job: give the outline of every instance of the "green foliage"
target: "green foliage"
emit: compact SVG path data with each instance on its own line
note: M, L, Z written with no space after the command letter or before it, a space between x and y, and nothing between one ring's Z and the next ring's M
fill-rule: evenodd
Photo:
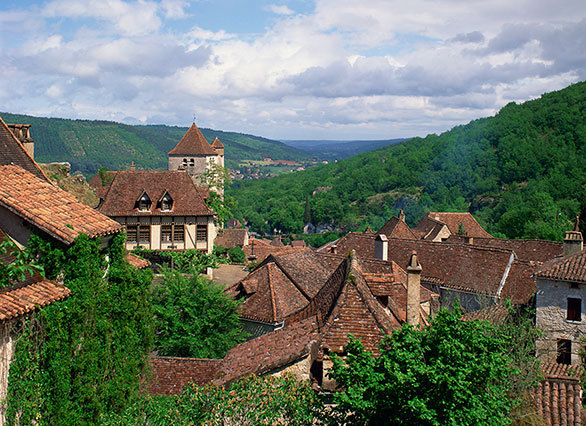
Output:
M3 120L13 123L32 123L31 133L36 142L35 151L36 160L40 162L66 161L71 163L72 170L80 170L85 174L94 174L101 165L111 170L127 169L133 160L138 168L167 170L167 153L176 145L188 129L184 127L156 125L141 126L105 121L74 120L54 118L44 118L21 115L2 113ZM242 159L260 160L270 157L287 160L304 160L309 156L302 151L285 145L277 141L255 136L231 132L225 132L202 128L201 131L208 141L213 141L217 136L225 146L226 165L234 169Z
M228 250L228 255L232 263L244 263L245 261L245 254L243 249L237 246Z
M124 261L124 235L116 235L108 250L110 261L108 266L98 240L91 240L85 235L80 235L68 249L55 248L48 242L36 237L31 243L41 262L47 259L50 271L63 277L64 284L71 290L70 298L42 308L23 324L23 334L17 343L9 377L7 418L9 423L74 424L96 423L105 412L121 412L132 398L138 394L140 375L145 367L146 358L152 344L152 311L148 296L148 287L152 278L150 271L139 271Z
M517 105L513 103L506 106L494 117L476 120L439 135L432 134L424 138L417 138L344 160L265 180L235 182L229 191L239 203L235 215L246 219L254 232L267 233L275 228L286 233L301 233L305 216L306 196L322 185L333 188L309 197L311 219L314 224L332 223L345 230L361 230L369 226L376 231L401 208L405 211L407 222L412 226L429 211L470 211L489 232L497 232L512 238L542 238L562 240L564 231L572 227L572 218L586 211L586 161L586 119L586 82L580 82L560 91L543 95L540 99Z
M98 171L102 186L106 186L110 184L113 181L114 175L110 173L108 169L102 166L99 166Z
M156 285L153 289L153 302L155 314L156 334L155 347L160 355L203 358L222 358L231 347L245 340L246 335L240 326L237 302L228 295L219 284L208 280L196 272L186 276L175 270L165 269L163 283Z
M342 232L328 231L327 232L316 234L302 234L296 235L295 239L301 239L305 241L307 245L316 248L320 247L329 242L334 241L340 238L343 234Z
M195 424L218 425L312 425L321 424L323 407L316 395L309 387L308 382L300 382L293 376L287 375L280 378L269 376L264 377L250 376L234 384L228 389L212 385L202 387L191 384L185 387L181 394L173 397L156 397L146 396L127 409L122 415L110 416L104 424L111 425L158 424L191 425Z
M532 344L518 343L517 328L506 325L496 326L486 321L462 321L458 310L452 312L442 309L433 320L430 326L417 328L406 324L381 343L379 358L364 350L360 341L350 338L345 359L334 357L331 376L345 389L333 396L342 419L353 424L412 424L423 425L510 424L510 412L518 404L521 391L536 383L537 375L529 373L526 362L532 354ZM530 335L528 341L533 342L534 336Z
M4 256L9 255L13 260L9 263L0 262L0 288L8 286L12 283L23 281L28 277L32 276L35 272L39 272L42 275L44 275L44 271L41 265L35 263L28 250L20 250L14 242L10 238L6 238L2 241L0 241L0 256Z
M131 252L158 264L160 260L165 260L167 265L160 266L168 266L182 273L191 273L195 271L197 274L204 273L208 267L216 268L219 260L216 252L208 254L196 249L190 249L181 251L159 250L155 250L145 249L139 246Z

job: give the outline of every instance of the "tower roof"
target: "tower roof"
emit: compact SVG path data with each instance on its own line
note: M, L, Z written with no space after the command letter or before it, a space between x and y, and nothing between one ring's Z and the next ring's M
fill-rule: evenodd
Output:
M213 142L211 146L216 149L224 149L224 146L220 140L216 137Z
M216 155L214 148L210 145L196 125L192 123L192 125L185 134L175 148L168 153L170 155L183 155L187 156L200 155Z

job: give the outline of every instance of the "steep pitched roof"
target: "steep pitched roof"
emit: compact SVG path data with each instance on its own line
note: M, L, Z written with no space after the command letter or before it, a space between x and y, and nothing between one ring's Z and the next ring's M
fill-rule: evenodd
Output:
M542 366L542 370L545 377L537 386L532 389L531 393L536 411L545 421L546 424L557 425L561 424L574 425L578 425L582 424L581 414L582 406L581 402L582 396L582 390L580 382L580 378L581 374L580 369L575 366L566 366L559 364L546 364Z
M77 201L74 196L43 180L15 165L0 166L0 205L51 236L67 244L72 243L79 234L84 233L91 238L102 236L122 231L121 225L93 209Z
M511 296L514 303L524 303L535 293L535 282L531 275L533 266L528 262L515 261L514 253L509 250L481 247L470 245L443 243L435 243L430 241L418 240L395 239L391 238L388 242L388 258L400 264L405 262L414 249L417 253L423 269L423 278L428 277L440 280L443 286L456 290L504 297ZM374 236L360 233L350 233L336 242L338 253L344 255L355 249L360 258L374 258Z
M98 211L109 216L140 216L145 215L180 216L208 216L213 214L206 204L190 176L184 171L127 171L117 171L105 194L103 203L98 207ZM149 212L139 211L135 206L135 202L144 192L148 195L152 202ZM157 202L166 191L173 200L172 211L161 210Z
M317 294L330 275L332 271L330 267L322 263L320 259L313 250L306 248L293 253L279 254L271 256L280 267L296 284L302 292L312 298Z
M24 281L14 282L10 286L0 289L0 321L9 320L31 312L39 307L45 306L60 300L64 299L70 295L70 290L64 286L45 279L40 274L36 272L32 275L28 274ZM0 262L7 264L14 261L14 257L11 253L0 256ZM8 237L0 227L0 243Z
M586 249L572 255L560 258L554 259L546 263L540 268L536 274L537 277L558 280L586 283Z
M18 166L32 174L38 178L46 181L50 181L45 174L40 168L21 143L10 130L4 121L0 117L0 165L8 165L13 164Z
M385 235L390 238L416 239L417 237L405 222L394 216L376 233Z
M452 234L457 235L461 224L467 236L472 237L493 238L490 234L484 230L472 215L470 212L430 212L427 217L438 220L441 222L446 224Z
M432 240L436 237L443 228L448 226L446 224L429 216L425 216L417 225L412 231L416 235L421 239Z
M224 149L224 146L220 140L216 137L213 142L211 146L215 149Z
M210 145L196 125L194 123L187 131L177 145L168 153L169 155L186 156L211 155L216 155L214 148Z

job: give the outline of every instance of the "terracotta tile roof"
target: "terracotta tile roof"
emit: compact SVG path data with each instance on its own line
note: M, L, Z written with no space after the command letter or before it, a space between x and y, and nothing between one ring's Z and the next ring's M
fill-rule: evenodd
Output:
M45 174L40 168L21 143L10 130L4 121L0 117L0 166L13 164L18 166L42 180L49 182L49 180Z
M321 262L320 257L312 250L307 248L291 253L272 255L271 257L280 268L284 271L303 293L312 298L317 294L332 272L328 265Z
M282 322L286 317L303 308L309 303L309 298L301 292L296 285L273 260L257 268L242 280L225 290L235 298L245 298L240 307L240 313L243 318L268 323L275 323Z
M442 243L420 240L392 239L388 243L388 258L400 264L405 263L413 249L417 252L425 277L439 279L443 286L459 290L481 294L509 296L513 297L513 303L524 303L534 294L535 284L530 271L533 266L527 262L515 261L513 252L508 250L480 247L469 245ZM338 253L344 255L355 249L360 259L374 258L374 236L360 233L349 233L337 242Z
M71 244L79 234L84 233L91 238L119 232L123 229L118 223L89 207L77 201L74 196L43 180L15 165L0 166L0 205L1 205L51 236L67 244Z
M455 235L459 233L460 226L461 224L468 237L472 237L493 238L490 234L484 230L472 215L470 212L430 212L427 217L437 220L447 225L451 233Z
M194 123L187 131L177 145L168 153L169 155L186 156L216 155L214 148L210 145L196 125Z
M213 382L220 385L227 384L233 381L251 374L261 375L292 363L307 356L314 350L319 338L317 331L317 325L315 318L311 317L259 337L240 344L231 349L224 358Z
M97 197L103 200L110 186L109 184L103 185L101 177L99 173L97 173L88 181L88 185L95 191ZM111 182L116 174L116 171L105 171L105 177Z
M211 147L212 146L215 149L224 149L224 146L217 136L212 143Z
M467 313L462 316L462 320L466 321L475 320L484 320L494 322L499 322L505 320L509 315L509 309L505 305L501 304L496 304L477 311Z
M229 249L237 246L240 247L244 247L246 242L246 238L248 231L245 229L224 229L217 237L215 241L215 245L227 248Z
M580 374L574 374L579 368L570 366L563 366L559 364L546 364L541 366L545 377L531 392L536 412L544 419L546 424L557 425L581 425L581 408L582 390L579 378Z
M303 248L307 247L306 242L303 240L295 240L291 241L291 246L297 248Z
M586 250L582 250L576 254L564 257L554 259L544 264L535 275L537 277L558 280L578 282L586 283Z
M213 212L209 209L190 176L185 171L132 171L128 170L116 172L102 203L98 206L98 211L109 216L196 216L206 216L213 215ZM151 206L149 211L143 212L138 210L135 204L144 192L151 199ZM159 202L167 192L173 200L172 211L163 211Z
M278 254L293 253L298 252L305 249L301 248L297 248L289 246L275 247L270 244L272 242L266 240L253 238L249 238L249 245L243 247L247 260L251 255L255 255L258 261L262 261L267 257L272 254Z
M173 357L151 356L149 362L152 371L152 375L149 379L147 386L148 393L152 395L172 395L179 394L185 385L189 383L194 383L198 385L202 385L211 381L218 371L222 360L214 359L202 359Z
M147 260L139 257L131 253L128 253L127 256L126 260L133 266L137 269L144 269L150 266L152 264Z
M489 247L513 250L519 260L523 260L540 262L544 262L559 256L563 255L563 243L559 242L530 239L514 239L488 238L484 238L474 237L472 244L483 247ZM465 243L465 238L457 235L451 235L446 242L455 243Z
M412 231L415 235L422 239L433 240L439 233L446 224L428 216L423 218Z
M28 313L39 307L48 305L57 301L62 300L70 295L70 290L64 286L44 279L41 275L36 272L31 276L30 273L24 281L13 282L11 286L0 289L0 321L9 320ZM15 258L9 253L4 255L0 256L0 262L7 264L13 262ZM0 227L0 242L8 237Z
M375 234L383 234L390 238L416 239L418 238L405 222L394 216Z

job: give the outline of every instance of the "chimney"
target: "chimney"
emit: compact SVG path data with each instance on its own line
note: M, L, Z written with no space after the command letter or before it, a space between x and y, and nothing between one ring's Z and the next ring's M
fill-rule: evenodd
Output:
M134 162L135 161L132 161L129 169L131 171L135 171L136 169Z
M6 123L7 126L14 135L23 145L26 150L30 156L34 159L34 140L30 136L30 130L31 124L12 124Z
M415 326L419 324L420 312L420 285L422 268L418 260L416 251L413 251L409 260L407 267L407 296L406 319L407 323Z
M405 222L405 215L403 210L401 209L399 212L399 214L398 219L403 222Z
M388 240L385 234L380 234L375 238L374 251L375 258L380 260L387 261L388 259Z
M337 246L338 245L334 244L330 247L330 253L335 254L337 254Z
M579 217L576 217L575 225L573 231L566 231L565 238L563 244L563 255L568 256L579 252L583 250L583 238L582 234L579 230Z

